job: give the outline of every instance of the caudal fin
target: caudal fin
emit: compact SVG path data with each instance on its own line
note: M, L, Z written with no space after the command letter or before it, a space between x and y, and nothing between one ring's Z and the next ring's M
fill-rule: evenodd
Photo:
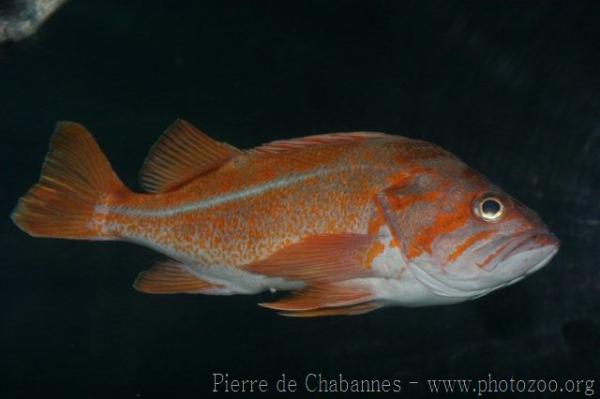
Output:
M104 202L112 195L127 192L123 184L113 171L108 161L90 133L81 125L70 122L59 122L50 143L49 151L44 162L39 182L31 188L27 194L21 198L11 216L16 225L24 231L33 236L78 239L100 239L108 237L100 231L93 219L95 207Z

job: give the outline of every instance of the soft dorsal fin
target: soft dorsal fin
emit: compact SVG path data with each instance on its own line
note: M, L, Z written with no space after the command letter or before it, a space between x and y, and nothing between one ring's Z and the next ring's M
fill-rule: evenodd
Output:
M227 143L217 142L187 122L179 119L174 122L157 141L150 151L142 168L140 181L143 188L149 192L166 192L176 188L198 176L217 168L233 157L243 152Z
M283 140L279 140L264 144L249 151L250 153L267 154L277 153L319 145L345 144L355 142L362 142L370 139L383 138L391 138L396 137L384 133L376 132L349 132L347 133L330 133Z

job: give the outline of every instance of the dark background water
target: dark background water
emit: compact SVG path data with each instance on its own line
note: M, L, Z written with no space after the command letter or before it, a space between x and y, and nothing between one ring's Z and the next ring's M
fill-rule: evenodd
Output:
M32 39L0 49L0 136L2 141L0 199L2 250L0 274L0 397L59 394L63 397L204 397L210 392L212 372L226 372L238 378L265 378L273 382L283 373L301 380L308 371L357 378L402 379L404 397L426 395L426 378L534 378L595 378L597 396L600 376L600 2L395 2L347 1L266 2L188 2L92 0L67 3ZM329 131L378 130L432 141L450 150L538 212L562 241L562 249L548 267L521 282L472 302L452 306L415 309L388 308L361 317L302 320L283 318L255 305L272 295L221 297L144 295L130 288L134 277L162 256L147 249L123 243L89 242L29 238L7 218L17 200L36 180L56 120L73 120L85 124L95 135L124 182L138 191L137 173L148 149L166 126L179 117L185 118L219 139L245 149L270 140Z

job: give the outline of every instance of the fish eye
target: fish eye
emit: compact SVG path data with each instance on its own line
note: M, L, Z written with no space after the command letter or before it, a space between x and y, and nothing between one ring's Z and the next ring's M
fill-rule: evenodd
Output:
M487 196L480 200L478 205L475 210L477 215L478 216L485 221L492 222L497 221L501 219L504 213L504 206L501 200L495 197L491 196Z

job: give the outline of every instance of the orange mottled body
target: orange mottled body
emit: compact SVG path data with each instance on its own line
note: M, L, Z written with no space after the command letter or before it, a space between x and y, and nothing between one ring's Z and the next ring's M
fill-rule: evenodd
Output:
M289 316L307 317L362 314L389 304L416 306L452 303L474 298L516 281L546 264L558 249L558 242L534 213L504 193L453 155L430 143L379 133L360 132L327 134L273 142L245 152L225 143L217 142L184 121L176 121L160 139L147 157L141 175L145 194L134 193L125 188L91 136L82 126L71 123L58 124L39 182L20 200L12 216L16 224L30 235L78 239L125 240L148 246L172 258L140 273L133 287L145 293L248 294L269 290L293 290L293 295L264 305Z
M194 260L209 265L242 266L264 258L290 244L314 234L366 233L372 220L378 217L374 200L375 195L389 184L389 178L416 161L410 156L401 163L397 161L399 150L408 154L417 152L435 159L444 156L444 152L431 144L390 136L372 140L325 146L315 146L273 153L250 152L234 158L212 173L200 176L176 191L151 195L132 195L124 199L107 202L108 213L98 215L98 222L105 233L131 239L148 241L185 255ZM233 194L240 197L220 203L221 199ZM172 214L165 215L166 210L172 210ZM210 205L211 200L217 204Z

